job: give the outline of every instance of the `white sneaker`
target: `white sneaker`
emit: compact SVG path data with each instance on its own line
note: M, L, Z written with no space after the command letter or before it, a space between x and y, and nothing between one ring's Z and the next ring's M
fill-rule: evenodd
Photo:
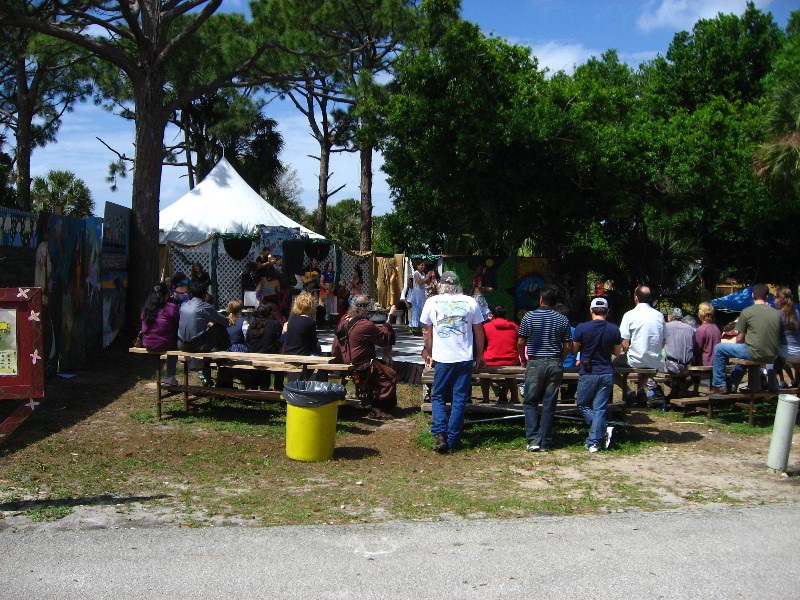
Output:
M539 452L541 449L539 445L532 444L528 444L526 448L527 452Z
M161 382L163 386L164 385L173 386L178 385L177 377L173 376L171 377L167 377L163 378Z
M595 445L591 445L593 446L589 446L588 451L591 453L595 453L599 451L599 448Z
M613 439L614 427L612 426L608 426L607 429L605 439L605 449L609 449L612 443Z

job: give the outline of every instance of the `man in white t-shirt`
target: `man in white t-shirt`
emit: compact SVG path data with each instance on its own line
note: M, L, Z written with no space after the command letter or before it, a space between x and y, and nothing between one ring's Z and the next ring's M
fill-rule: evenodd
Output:
M483 317L477 302L471 297L463 294L457 275L449 270L442 275L438 294L425 301L420 320L424 328L426 366L436 365L431 399L433 424L431 430L434 436L434 450L445 454L458 443L462 433L465 407L471 393L471 377L474 363L479 367L484 366L484 344ZM449 420L446 412L445 398L452 395L452 404Z
M624 354L617 357L614 361L614 366L647 369L658 369L662 362L661 356L665 341L666 331L664 317L661 312L652 308L650 304L652 294L650 288L645 285L640 285L635 289L634 297L635 307L624 314L620 327ZM638 396L641 401L645 401L646 396L653 396L655 388L655 382L645 374L639 374L638 379ZM623 390L626 400L630 400L629 390Z

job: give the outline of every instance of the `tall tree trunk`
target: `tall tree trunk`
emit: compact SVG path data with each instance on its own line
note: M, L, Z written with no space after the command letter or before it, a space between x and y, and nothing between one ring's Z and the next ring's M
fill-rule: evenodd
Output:
M330 152L331 146L327 140L320 140L320 158L317 213L316 218L316 232L322 236L326 236L327 226L327 212L328 190L329 171L330 161Z
M157 281L159 261L159 205L164 147L163 142L166 124L163 103L163 73L149 73L134 84L136 127L136 152L134 166L132 201L133 215L131 233L127 313L129 325L138 327L140 313L149 292Z
M372 241L372 199L371 195L372 181L372 145L363 145L360 151L360 169L361 203L361 224L360 247L360 251L367 251L371 249Z
M195 187L194 168L192 164L191 151L189 126L186 111L182 109L181 114L181 120L182 122L185 142L185 148L187 167L189 186L189 190L191 190Z
M32 112L29 100L29 91L24 56L17 56L15 68L17 83L17 112L16 141L16 162L17 176L16 181L18 204L22 210L30 211L32 207L30 190L31 186L30 167L32 148Z

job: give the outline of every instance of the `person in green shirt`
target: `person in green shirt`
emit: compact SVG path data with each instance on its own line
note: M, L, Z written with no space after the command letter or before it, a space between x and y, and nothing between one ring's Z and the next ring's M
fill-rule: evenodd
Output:
M779 354L782 324L779 312L767 304L768 288L763 284L755 284L752 289L753 304L742 311L738 320L736 329L737 333L736 343L719 343L715 349L711 393L721 393L730 389L736 389L744 374L744 368L738 364L731 374L730 383L726 379L725 370L728 358L737 358L769 363L773 363ZM774 371L770 371L770 388L777 387Z

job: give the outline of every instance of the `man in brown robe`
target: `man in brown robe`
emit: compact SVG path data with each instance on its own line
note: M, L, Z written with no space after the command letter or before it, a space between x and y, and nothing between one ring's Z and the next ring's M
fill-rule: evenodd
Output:
M365 296L358 296L345 316L340 320L332 346L332 353L336 362L351 364L367 376L373 398L373 407L378 416L389 416L385 413L396 405L396 372L376 357L376 346L385 347L395 344L395 333L389 324L377 325L369 320L368 309L371 301Z

